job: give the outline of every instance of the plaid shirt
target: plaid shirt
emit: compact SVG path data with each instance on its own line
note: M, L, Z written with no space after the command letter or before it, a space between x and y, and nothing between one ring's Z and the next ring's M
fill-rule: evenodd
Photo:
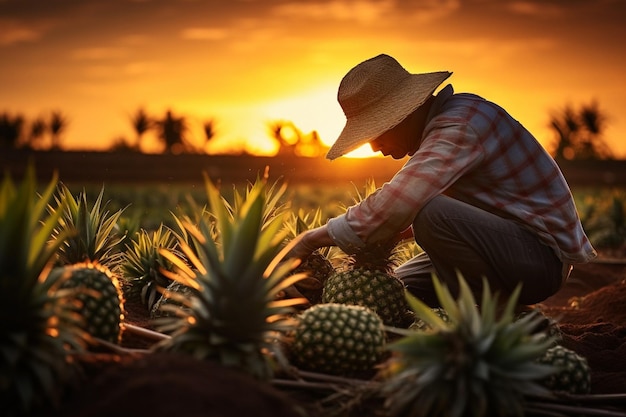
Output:
M596 255L583 229L569 187L555 161L523 126L497 105L471 94L453 94L452 86L448 85L436 97L427 120L419 148L394 177L360 203L349 208L345 214L329 220L328 225L329 233L337 245L347 253L352 253L367 243L391 238L410 227L422 207L435 196L444 194L503 217L512 219L536 234L542 242L552 248L563 263L585 263Z

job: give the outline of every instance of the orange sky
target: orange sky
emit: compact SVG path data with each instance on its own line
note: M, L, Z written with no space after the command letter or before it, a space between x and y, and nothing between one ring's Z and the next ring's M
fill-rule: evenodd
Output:
M343 76L354 64L383 52L394 56L411 72L453 71L450 81L458 92L473 92L497 102L530 129L547 148L554 138L547 126L550 112L569 103L576 107L596 100L607 117L605 137L618 157L626 157L626 84L624 80L626 57L621 41L626 38L626 2L619 0L383 0L327 1L231 0L0 0L0 112L20 113L31 119L58 109L70 120L62 142L68 148L106 148L117 138L135 139L129 116L142 106L153 116L162 117L167 109L186 118L191 129L190 140L203 142L202 123L210 118L216 121L217 134L209 150L215 152L244 148L251 152L273 153L275 144L269 138L267 124L279 120L293 121L304 133L316 129L324 142L332 143L345 121L336 99L336 89Z

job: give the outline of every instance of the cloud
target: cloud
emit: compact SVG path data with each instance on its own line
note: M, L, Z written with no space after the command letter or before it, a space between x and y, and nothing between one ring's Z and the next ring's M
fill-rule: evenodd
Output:
M162 66L160 63L152 61L138 61L126 64L123 69L124 73L130 76L147 75L145 74L153 73L161 68Z
M129 34L131 35L126 35L119 38L119 42L124 45L133 46L142 46L148 44L150 40L149 36L141 34Z
M73 51L71 55L73 59L78 60L99 61L103 60L123 58L129 55L129 53L127 49L119 47L89 47L87 48L80 48Z
M207 40L212 41L217 40L221 40L226 38L228 33L226 30L218 28L196 27L188 28L182 30L180 35L182 39L189 40Z
M295 18L305 17L312 20L337 21L354 21L365 24L378 22L398 16L398 13L416 19L421 22L436 19L446 15L460 8L460 0L423 0L418 2L403 0L353 0L349 1L337 0L331 1L303 2L288 2L275 6L272 10L273 14L280 17Z
M164 66L160 63L155 61L134 61L126 63L122 63L118 65L112 64L97 63L86 66L82 68L84 76L88 79L96 79L100 81L114 81L130 77L145 76L159 71ZM101 86L95 85L93 90L98 90Z
M0 19L0 44L2 46L8 46L20 43L37 41L42 35L41 31L27 25L7 19Z
M319 1L317 2L297 2L285 3L274 7L273 11L275 15L289 18L299 18L304 17L314 20L333 20L346 21L355 20L362 23L367 23L380 19L385 15L392 11L395 3L393 0L373 1L367 0L345 1L335 0L328 2Z
M550 18L562 16L564 12L564 6L542 2L524 1L515 1L508 4L507 8L514 13L528 16Z

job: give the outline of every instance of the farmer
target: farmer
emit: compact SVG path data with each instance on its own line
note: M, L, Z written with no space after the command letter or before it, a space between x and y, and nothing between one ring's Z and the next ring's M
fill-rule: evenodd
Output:
M395 271L410 292L432 307L438 305L432 284L432 272L455 294L459 292L457 270L462 274L476 296L480 297L483 277L487 279L492 292L509 294L522 282L519 304L528 305L537 303L556 293L570 274L573 264L589 262L596 254L583 229L568 185L555 161L526 129L499 106L476 95L464 93L455 94L452 85L446 85L434 96L435 90L452 74L446 71L420 74L410 74L394 58L383 54L362 62L346 74L338 88L338 99L347 119L344 129L328 152L327 158L333 160L366 143L375 151L395 159L408 158L405 164L388 183L340 216L330 219L325 225L304 233L291 254L302 259L320 247L337 246L347 253L353 253L373 242L412 237L424 252L400 266Z

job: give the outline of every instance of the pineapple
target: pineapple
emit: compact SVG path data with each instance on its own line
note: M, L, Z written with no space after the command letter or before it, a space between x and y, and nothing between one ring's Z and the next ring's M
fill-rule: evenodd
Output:
M590 370L587 360L582 356L571 350L560 345L556 345L548 349L542 357L538 358L537 362L543 364L547 364L557 368L557 372L545 378L540 381L544 386L553 391L565 392L571 394L590 394L591 379Z
M476 305L473 295L463 277L459 275L460 294L458 300L454 300L449 290L433 277L433 281L438 297L449 318L447 323L429 307L408 293L407 298L416 315L427 323L432 329L421 331L396 329L403 337L387 345L393 356L381 367L381 393L390 416L406 415L425 416L444 415L454 417L467 416L524 415L524 395L550 395L548 391L537 381L555 372L553 367L537 363L537 359L544 354L553 341L549 338L533 332L540 319L531 314L514 321L514 310L521 287L517 287L507 302L501 315L497 318L498 295L491 295L487 281L483 282L483 293L480 310Z
M370 244L353 254L347 256L347 262L344 268L339 268L329 276L323 287L322 298L322 303L339 303L365 306L375 311L381 318L386 325L397 327L406 327L413 321L405 296L405 287L402 281L394 275L393 270L399 260L395 258L400 254L400 247L394 239ZM353 199L355 203L359 203L376 191L376 186L373 180L369 179L365 185L365 190L363 194L356 190L356 195Z
M172 251L176 251L177 241L175 234L162 223L157 230L151 232L141 229L136 235L125 252L120 266L121 275L126 299L139 300L148 310L152 309L161 296L161 289L166 288L172 281L163 275L162 270L171 270L173 265L158 252L162 247Z
M375 311L381 318L386 325L397 327L407 327L412 319L405 295L405 288L403 282L392 273L393 262L389 260L394 244L388 244L371 245L365 249L349 257L348 268L338 269L330 275L324 285L321 299L323 303L338 303L365 306Z
M294 331L293 339L289 344L292 361L298 368L324 373L346 376L357 375L373 371L374 367L383 357L385 342L385 332L383 322L375 312L363 306L329 303L315 305L301 313L298 318L299 323Z
M75 296L81 307L80 311L84 318L85 329L92 337L116 344L120 344L123 331L122 325L124 316L123 304L124 302L122 292L117 277L107 268L95 262L88 261L55 268L51 273L65 276L64 283L59 287L63 289L70 288L77 290Z
M287 364L282 349L284 336L294 327L293 306L306 301L302 299L276 300L277 293L301 279L300 275L286 276L296 267L297 261L280 262L292 246L288 245L281 250L285 232L281 232L285 216L272 209L277 199L267 199L266 178L260 179L251 187L245 197L237 200L234 209L227 203L213 183L205 177L212 218L216 221L213 227L202 218L197 226L185 221L184 225L191 238L191 246L183 238L179 241L181 250L192 264L191 268L171 250L161 249L161 253L176 265L176 273L162 272L191 289L191 297L165 292L164 296L172 298L184 306L165 305L166 312L174 313L175 317L166 316L155 321L155 328L171 334L171 338L154 345L153 350L188 354L198 359L214 361L228 367L239 369L261 379L271 379L276 365Z
M107 204L102 203L104 187L100 192L91 209L88 208L86 193L82 192L76 200L66 185L60 184L58 188L58 194L55 198L61 217L58 225L53 232L54 237L65 234L70 237L59 247L57 265L63 269L56 272L68 276L63 287L78 289L81 294L81 314L86 318L85 328L93 331L92 336L110 341L121 341L123 327L122 322L124 309L123 292L116 276L112 271L116 270L122 258L122 254L119 250L119 243L125 238L116 234L117 222L123 210L110 214L106 209ZM117 335L110 334L112 328L117 330ZM50 212L56 210L49 207Z
M298 292L308 299L311 305L315 305L321 301L322 289L329 276L334 272L334 268L330 259L332 255L332 248L326 247L315 251L306 258L292 273L303 273L308 276L294 285ZM312 216L301 213L291 213L289 218L286 224L289 231L287 242L295 238L305 231L321 226L322 222L321 210L317 209Z
M55 252L67 236L63 233L50 242L51 232L58 222L61 212L46 213L46 206L52 195L56 182L56 174L39 198L36 191L37 184L33 168L29 166L21 184L17 188L7 173L0 187L0 402L3 416L18 416L31 415L38 407L47 408L58 404L64 388L77 374L75 364L71 359L73 353L84 352L87 335L80 330L80 316L76 314L72 290L58 290L62 277L49 274Z

